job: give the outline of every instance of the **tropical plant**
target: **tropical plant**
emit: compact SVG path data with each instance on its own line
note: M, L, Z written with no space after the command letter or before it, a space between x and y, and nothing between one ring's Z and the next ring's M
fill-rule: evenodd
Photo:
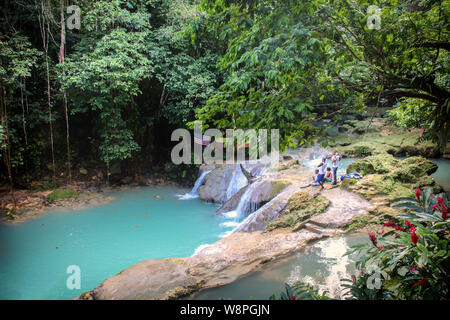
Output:
M419 187L416 191L416 198L398 198L393 202L397 203L393 207L406 210L396 217L404 220L400 223L386 221L383 225L383 229L376 233L368 234L372 244L367 244L355 246L346 254L362 253L361 259L356 264L361 273L351 279L346 279L344 285L347 289L346 296L358 299L449 299L450 278L448 274L450 267L449 240L450 234L450 221L448 217L449 194L440 194L435 197L432 193L432 188L427 188L422 192ZM391 229L386 231L385 227Z
M308 284L303 283L298 281L293 284L292 287L289 284L285 283L285 291L280 293L280 297L278 299L274 294L268 299L272 300L329 300L332 299L327 296L327 292L319 293L319 290Z

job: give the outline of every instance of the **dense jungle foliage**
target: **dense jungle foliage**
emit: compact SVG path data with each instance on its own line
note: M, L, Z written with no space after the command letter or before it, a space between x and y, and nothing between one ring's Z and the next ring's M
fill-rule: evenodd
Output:
M276 1L270 0L131 0L125 1L7 0L1 3L0 28L0 70L2 179L13 183L16 177L25 183L37 176L72 177L72 169L90 165L100 167L109 173L114 166L120 166L130 173L150 168L169 159L172 145L170 135L175 128L192 128L194 120L203 120L205 127L228 128L280 129L282 147L308 143L316 132L310 122L326 118L338 119L351 110L361 111L365 106L394 108L389 112L393 122L406 128L425 128L425 135L438 141L443 152L446 144L449 122L449 20L450 2L446 0L367 1L363 0Z

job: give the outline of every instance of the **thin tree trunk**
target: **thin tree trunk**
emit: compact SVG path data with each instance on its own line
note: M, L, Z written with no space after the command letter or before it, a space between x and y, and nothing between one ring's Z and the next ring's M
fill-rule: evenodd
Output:
M44 4L45 0L41 0L40 4L41 6L41 10L38 17L43 45L46 67L47 89L47 99L49 116L50 138L51 145L52 165L53 172L52 177L52 181L55 182L56 173L54 151L53 127L52 120L51 95L50 87L49 64L48 59L49 31L49 19L47 10L50 10ZM47 27L47 32L45 31Z
M65 116L66 126L66 137L67 153L68 169L68 173L69 181L72 182L71 162L70 141L69 119L68 112L67 98L66 93L64 88L65 76L64 64L65 50L65 37L66 33L65 29L64 6L64 0L60 0L60 16L61 30L61 34L60 39L61 37L59 56L59 63L63 65L62 78L63 84L61 84L61 88L63 96L63 100Z
M26 145L28 145L27 133L26 128L25 110L24 103L24 98L23 89L24 81L21 76L20 81L21 100L22 112L22 122L24 134L25 142Z
M2 86L2 94L1 105L2 103L1 122L5 129L6 144L6 148L4 157L4 161L7 168L8 178L10 185L10 190L13 201L14 210L16 210L17 204L14 191L14 187L12 175L11 164L10 140L9 135L9 131L7 115L6 92L5 88Z

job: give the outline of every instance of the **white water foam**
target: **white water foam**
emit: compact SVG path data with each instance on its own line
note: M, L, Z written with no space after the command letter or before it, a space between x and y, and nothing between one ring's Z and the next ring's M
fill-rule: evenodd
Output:
M198 254L204 249L212 245L210 244L203 244L199 246L198 246L195 250L193 255L191 256L194 256Z
M239 225L240 223L236 221L226 221L228 222L221 223L220 226L231 228L233 228Z
M199 197L198 190L199 188L202 184L207 174L208 174L212 171L210 170L206 171L204 171L196 181L193 188L190 192L183 195L177 195L180 201L181 200L187 200L194 199Z

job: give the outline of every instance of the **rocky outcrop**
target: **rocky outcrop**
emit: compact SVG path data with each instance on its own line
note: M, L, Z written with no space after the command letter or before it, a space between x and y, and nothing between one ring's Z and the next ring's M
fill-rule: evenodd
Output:
M350 135L342 135L327 139L322 141L322 146L331 148L348 157L361 157L387 153L396 156L418 155L431 158L438 157L440 153L439 149L436 143L432 141L420 139L422 133L418 130L412 130L406 131L390 124L379 119L379 121L372 122L369 127L369 121L365 122L358 122L358 126L353 128L349 127L348 123L342 126L342 130L354 133ZM367 130L368 126L371 130Z
M313 216L326 210L326 208L330 205L330 201L317 193L313 195L310 194L306 191L300 191L289 198L286 208L280 213L280 217L269 222L266 227L266 230L272 230L278 228L291 228L298 229L302 223Z
M344 179L341 187L354 192L371 201L376 207L371 212L372 218L364 223L374 222L378 219L395 221L398 210L391 208L392 200L402 197L411 197L416 188L432 187L435 193L439 193L443 190L441 186L435 182L433 178L428 176L437 170L436 164L422 157L411 157L404 160L398 160L387 154L384 155L372 156L354 162L348 167L347 172L357 172L363 175L363 179Z
M233 166L224 165L224 166L217 167L213 170L205 177L204 184L198 188L198 192L200 199L208 202L221 203L225 202L227 199L227 192L228 186L231 180L233 172Z
M251 182L255 181L257 177L261 175L266 167L264 163L255 162L257 163L247 163L244 165L245 175L242 171L240 165L228 165L202 166L199 170L213 170L205 177L203 185L199 187L198 192L200 199L208 202L223 203L232 197L233 194L230 194L230 188L233 189L230 184L235 184L241 186L236 189L234 193L238 191L248 183L245 173L250 178Z

